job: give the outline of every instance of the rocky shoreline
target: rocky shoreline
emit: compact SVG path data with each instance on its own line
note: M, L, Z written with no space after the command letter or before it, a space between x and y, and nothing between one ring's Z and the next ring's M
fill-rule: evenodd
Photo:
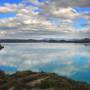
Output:
M13 74L7 74L3 71L0 70L0 90L90 90L90 85L86 83L72 80L65 77L59 76L57 74L53 73L37 72L27 71L23 71L17 72Z

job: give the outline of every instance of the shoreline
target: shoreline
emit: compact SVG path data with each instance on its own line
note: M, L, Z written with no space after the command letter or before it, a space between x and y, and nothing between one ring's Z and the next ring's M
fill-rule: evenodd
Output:
M56 75L58 74L52 73L41 72L25 71L18 71L15 73L11 74L7 74L3 71L0 71L0 90L90 90L90 84L88 84L84 82L80 81L76 81L68 78L66 77Z

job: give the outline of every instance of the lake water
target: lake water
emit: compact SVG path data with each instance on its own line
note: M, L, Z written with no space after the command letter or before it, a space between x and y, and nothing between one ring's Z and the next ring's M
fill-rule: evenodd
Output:
M65 76L72 78L76 80L86 81L86 82L90 83L90 44L70 44L52 43L19 43L15 43L11 44L1 44L4 45L4 49L0 50L0 69L4 70L8 72L13 72L17 70L26 70L39 71L50 72L54 72L60 75Z

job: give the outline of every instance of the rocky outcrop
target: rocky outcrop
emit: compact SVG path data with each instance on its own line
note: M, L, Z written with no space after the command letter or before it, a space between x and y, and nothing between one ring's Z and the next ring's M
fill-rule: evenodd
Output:
M4 75L6 74L2 71L0 71L0 90L90 90L90 85L86 83L76 81L69 79L65 77L59 76L53 73L36 72L28 71L17 72L11 75Z
M4 47L4 45L3 47L0 43L0 49L3 49Z

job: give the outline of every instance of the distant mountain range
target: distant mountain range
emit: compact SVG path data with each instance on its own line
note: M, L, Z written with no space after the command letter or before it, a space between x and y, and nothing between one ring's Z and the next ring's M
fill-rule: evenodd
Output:
M63 40L49 39L43 39L39 40L35 39L0 39L0 43L39 43L43 42L48 43L90 43L90 39L89 38L85 38L83 39L79 39L65 40L63 38Z
M4 48L4 46L0 45L0 50Z

